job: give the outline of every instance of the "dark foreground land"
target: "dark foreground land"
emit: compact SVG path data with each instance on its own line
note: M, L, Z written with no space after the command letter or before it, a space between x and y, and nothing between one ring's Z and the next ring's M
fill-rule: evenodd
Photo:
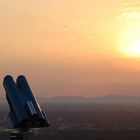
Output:
M45 129L39 129L33 130L33 134L30 134L29 138L27 139L34 140L140 140L140 104L52 104L48 103L50 104L43 104L42 106L46 113L50 121L51 126L49 128ZM9 130L5 129L10 127L7 118L8 108L4 106L1 106L0 117L0 140L8 140L9 138Z

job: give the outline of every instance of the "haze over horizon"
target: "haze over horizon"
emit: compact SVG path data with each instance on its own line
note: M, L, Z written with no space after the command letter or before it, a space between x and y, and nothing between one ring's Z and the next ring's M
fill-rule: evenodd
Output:
M63 0L44 0L40 1L34 0L27 1L29 0L20 1L16 0L12 1L8 0L0 0L0 15L1 19L0 26L0 76L1 74L0 83L0 95L4 96L5 92L2 86L2 81L5 75L9 74L13 76L15 80L18 75L22 74L26 76L33 91L36 96L46 97L67 95L76 96L102 96L110 94L135 95L140 95L140 7L140 2L136 0L89 0L86 1L76 0L67 1Z

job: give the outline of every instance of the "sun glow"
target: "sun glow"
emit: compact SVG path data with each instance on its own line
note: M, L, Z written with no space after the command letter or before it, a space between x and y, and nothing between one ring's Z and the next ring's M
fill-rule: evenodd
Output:
M140 57L140 24L130 24L126 26L125 25L122 32L120 36L120 43L119 47L120 45L119 51L125 55L125 56L130 57Z
M126 47L125 46L123 50L122 50L126 55L133 56L138 56L136 57L140 56L140 41L136 41L138 42L135 42Z

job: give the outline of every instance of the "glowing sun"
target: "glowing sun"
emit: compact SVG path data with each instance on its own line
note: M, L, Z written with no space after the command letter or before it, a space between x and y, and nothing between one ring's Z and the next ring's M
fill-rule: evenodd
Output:
M120 43L119 47L120 45L119 51L125 55L125 56L130 57L140 57L140 24L131 24L129 25L124 27L124 28L120 36Z

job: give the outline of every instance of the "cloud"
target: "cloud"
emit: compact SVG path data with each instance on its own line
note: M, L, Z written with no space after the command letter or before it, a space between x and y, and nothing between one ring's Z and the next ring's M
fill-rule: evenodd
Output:
M140 19L140 2L138 1L134 1L132 2L126 2L122 4L122 8L121 13L118 17L119 20L133 20Z
M119 16L117 17L121 20L128 19L140 19L140 12L133 11L131 12L125 12L123 13Z

